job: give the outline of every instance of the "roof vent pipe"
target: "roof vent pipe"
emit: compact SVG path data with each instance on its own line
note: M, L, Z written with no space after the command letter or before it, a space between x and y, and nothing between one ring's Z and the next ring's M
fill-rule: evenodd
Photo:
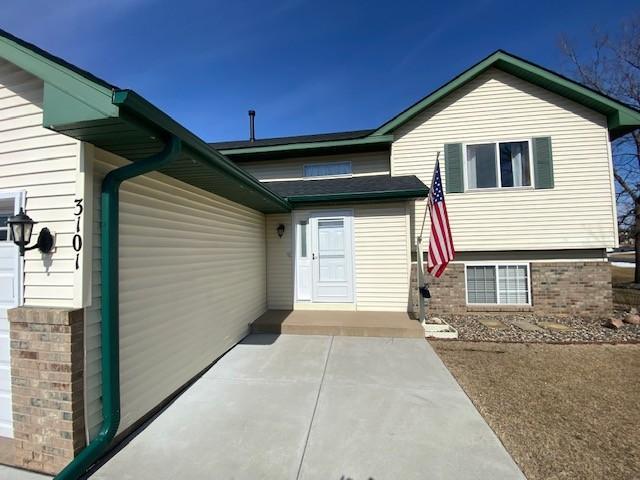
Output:
M250 139L249 137L250 142L254 142L255 140L255 110L250 110L248 111L250 123Z

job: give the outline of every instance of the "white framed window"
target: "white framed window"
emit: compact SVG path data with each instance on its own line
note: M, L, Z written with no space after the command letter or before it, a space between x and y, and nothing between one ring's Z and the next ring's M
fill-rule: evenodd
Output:
M530 270L529 264L465 264L465 279L467 304L489 305L493 304L520 305L531 305Z
M490 188L520 188L532 186L532 160L530 140L514 140L512 141L504 141L464 144L464 172L465 190L474 190Z
M315 164L308 164L303 166L303 175L305 178L324 177L322 178L331 177L335 177L352 176L352 165L350 161L346 161L344 162L321 163Z
M7 242L12 241L11 238L10 228L8 224L8 220L11 216L15 215L15 207L14 209L15 200L12 196L7 198L0 198L0 242Z

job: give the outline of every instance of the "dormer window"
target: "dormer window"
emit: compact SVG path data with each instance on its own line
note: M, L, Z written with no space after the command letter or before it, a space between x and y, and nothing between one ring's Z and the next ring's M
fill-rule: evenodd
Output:
M338 162L326 163L310 164L304 165L303 177L307 178L315 178L347 177L352 175L352 166L350 161Z

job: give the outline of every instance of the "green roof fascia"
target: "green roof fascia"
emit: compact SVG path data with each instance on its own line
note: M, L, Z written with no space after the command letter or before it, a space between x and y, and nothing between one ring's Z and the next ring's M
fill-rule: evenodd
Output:
M214 149L194 134L176 122L172 118L131 90L116 90L113 95L113 103L125 112L121 112L126 116L126 111L131 112L136 120L144 124L149 124L150 129L158 131L159 136L164 132L179 137L183 144L183 150L186 154L196 158L204 164L221 171L246 187L256 192L268 202L273 205L269 212L286 212L292 209L291 205L284 199L267 188L255 178L241 169L219 152Z
M286 197L287 201L293 204L326 202L345 201L368 201L373 200L396 199L423 198L428 196L428 188L423 189L401 190L362 192L350 192L331 194L301 195L291 196Z
M238 155L266 154L273 153L298 152L303 153L315 150L334 149L338 149L346 147L355 147L379 145L390 145L394 139L393 135L376 135L357 139L310 142L286 144L281 145L267 146L246 147L231 149L223 149L219 151L224 155L231 157Z
M150 156L162 150L167 139L175 135L182 142L183 161L177 170L176 178L198 185L204 185L212 191L265 212L288 212L292 207L288 202L273 192L160 110L132 91L119 89L99 78L47 52L0 29L0 57L43 81L43 126L80 140L85 141L134 161ZM222 180L216 184L205 179L213 177L205 171L184 167L195 163L214 169Z
M491 67L499 69L565 97L605 115L612 140L640 126L640 112L614 99L593 90L554 72L502 51L497 51L459 75L446 84L425 97L384 124L371 134L372 136L388 134L426 109L476 77Z
M96 120L118 116L118 108L112 102L112 90L105 85L89 79L85 76L60 64L60 60L41 51L33 51L36 47L24 44L14 37L1 35L0 40L0 57L28 72L44 81L44 87L43 108L44 112L43 125L47 127L58 124L67 123L68 118L73 118L81 120Z

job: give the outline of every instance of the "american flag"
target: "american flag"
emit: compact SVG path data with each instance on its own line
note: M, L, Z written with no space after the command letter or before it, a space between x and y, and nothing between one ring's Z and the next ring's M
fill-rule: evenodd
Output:
M447 212L442 184L439 163L438 159L436 162L432 183L428 198L428 205L430 214L431 228L428 256L427 271L437 278L441 276L449 262L453 260L455 253Z

